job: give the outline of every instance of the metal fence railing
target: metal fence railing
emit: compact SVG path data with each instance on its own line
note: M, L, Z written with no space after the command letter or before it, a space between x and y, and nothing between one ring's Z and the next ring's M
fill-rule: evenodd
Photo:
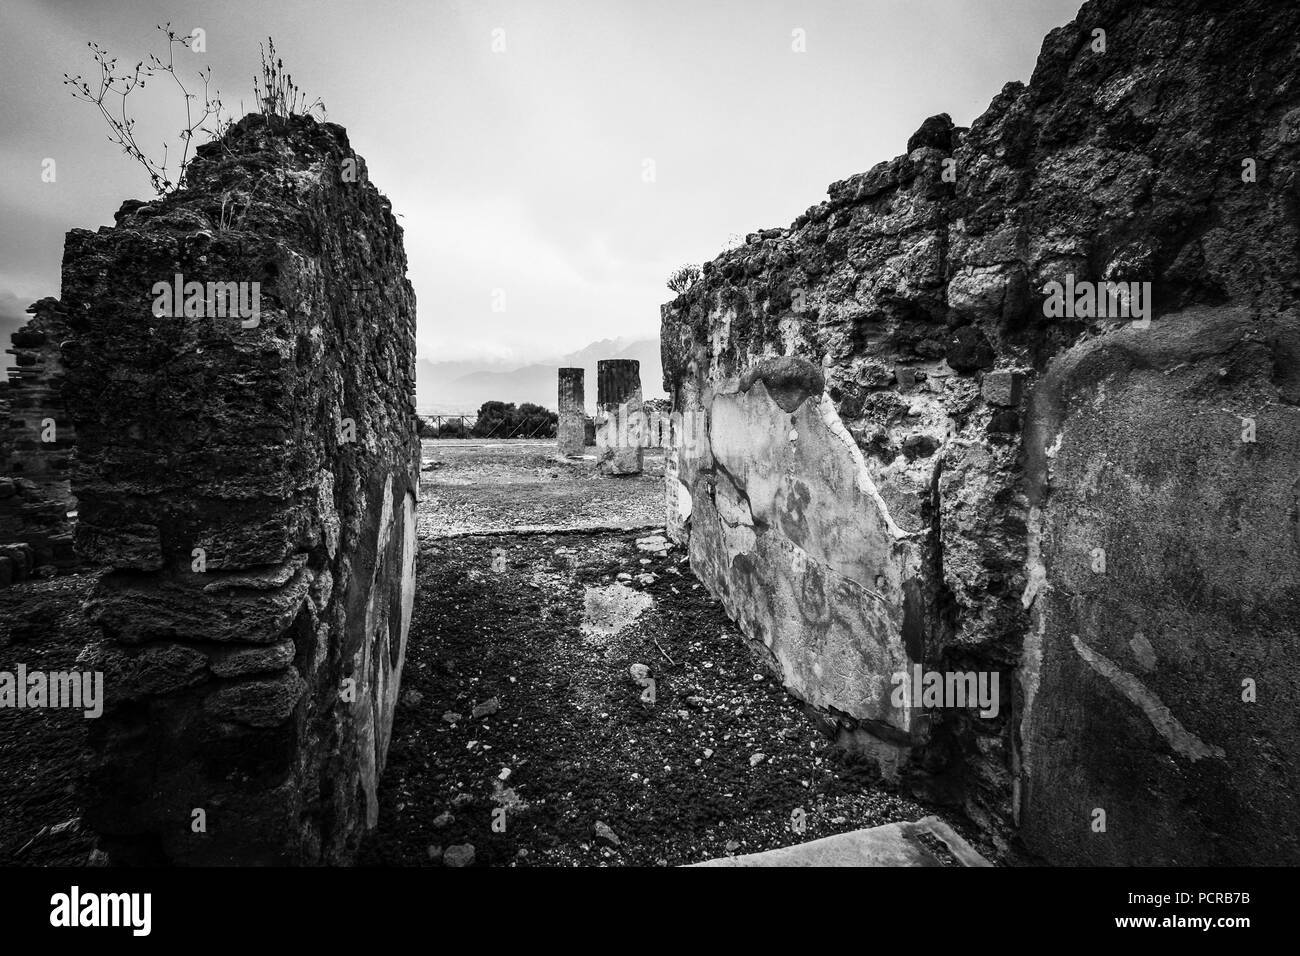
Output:
M556 437L556 422L536 418L513 421L504 418L485 423L480 427L477 416L471 415L420 415L423 424L421 436L434 439L445 438L514 439L544 439Z

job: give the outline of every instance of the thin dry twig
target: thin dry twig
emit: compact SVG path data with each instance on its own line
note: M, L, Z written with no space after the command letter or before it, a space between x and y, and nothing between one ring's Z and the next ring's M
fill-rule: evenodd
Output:
M15 852L15 857L21 857L35 844L50 832L51 827L47 825L42 827L40 831L19 849Z
M668 660L670 664L676 666L676 662L667 654L659 643L658 639L654 637L654 642L662 655Z
M109 139L144 167L156 192L161 196L182 183L191 158L191 148L195 133L201 131L215 138L230 126L230 119L224 116L219 92L211 88L211 67L200 72L198 78L202 86L202 107L199 113L199 94L191 92L176 71L175 50L178 44L189 47L195 39L194 35L177 35L169 23L155 26L167 38L167 61L154 54L120 75L117 71L117 60L95 42L87 42L100 72L97 80L87 80L81 75L64 74L64 84L71 87L71 95L96 107L110 129ZM185 110L185 124L178 134L182 145L179 164L174 181L168 171L170 144L164 140L161 158L156 158L145 151L136 138L136 119L128 113L128 99L136 90L144 88L149 80L163 74L169 74L181 94ZM214 119L215 129L204 125Z

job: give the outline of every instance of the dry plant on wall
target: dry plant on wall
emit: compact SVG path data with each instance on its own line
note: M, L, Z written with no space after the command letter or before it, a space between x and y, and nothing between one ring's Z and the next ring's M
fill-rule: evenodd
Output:
M109 139L145 169L155 192L161 197L181 186L193 154L195 135L201 132L219 142L233 123L217 91L212 87L210 66L198 73L197 84L186 85L176 68L176 47L202 52L202 32L179 35L168 23L155 26L167 39L166 59L154 54L119 73L118 60L96 42L87 42L98 69L98 77L64 74L64 84L70 87L72 96L95 106L110 129ZM277 119L285 122L295 115L309 115L317 111L324 120L326 107L318 97L309 103L276 52L273 39L268 37L266 47L259 45L262 78L254 77L254 97L268 124ZM146 148L137 137L137 118L132 114L130 96L149 82L166 76L179 92L184 109L184 124L174 141L163 140L160 153ZM229 228L235 210L222 211L223 228ZM179 160L173 174L171 163L179 152Z
M286 120L295 115L308 115L318 110L323 120L326 112L323 102L318 98L308 103L305 95L293 81L292 75L285 70L283 60L277 56L273 39L268 36L266 48L259 46L261 57L261 78L254 77L254 94L264 116L269 120L276 118Z
M683 293L688 289L700 278L701 270L698 265L687 263L674 270L667 279L667 285L670 290L679 295Z
M197 74L203 92L192 92L177 72L175 58L177 45L193 50L202 38L198 33L178 35L169 23L155 26L167 39L167 60L153 54L119 74L118 59L94 42L87 42L99 71L98 77L89 79L64 73L64 84L71 87L71 95L96 107L110 129L109 139L144 168L155 191L161 196L175 189L183 182L186 169L191 159L194 135L201 131L213 138L219 138L229 125L218 91L211 89L211 67ZM168 76L181 94L185 115L184 125L178 133L180 158L174 177L169 170L173 143L163 141L160 156L141 145L137 138L136 119L129 111L129 98L149 81Z

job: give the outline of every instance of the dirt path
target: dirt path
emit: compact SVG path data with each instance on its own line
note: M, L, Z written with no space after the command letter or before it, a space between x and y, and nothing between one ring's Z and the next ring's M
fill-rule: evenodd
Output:
M443 850L473 844L476 865L672 865L773 848L862 827L917 818L936 811L871 784L868 773L836 759L798 704L760 667L719 606L694 579L678 550L645 531L593 531L589 525L644 527L662 515L661 460L648 459L650 474L635 479L597 479L592 461L558 461L549 446L478 447L426 446L426 481L419 519L424 530L403 689L382 787L380 825L363 847L360 862L375 865L444 865ZM0 712L0 865L81 865L88 857L92 836L78 823L77 784L88 770L84 717L66 710ZM92 635L79 609L96 575L80 574L0 590L0 669L70 670ZM559 533L501 534L493 528L554 524L576 529ZM645 665L645 679L634 679L632 665ZM970 829L947 817L974 843Z
M837 762L799 704L761 669L716 602L695 581L675 548L662 554L637 548L637 533L493 535L430 542L421 552L419 587L398 714L382 789L380 825L362 857L369 864L439 865L441 850L471 844L477 865L672 865L771 848L867 826L918 818L934 810L871 785L859 768ZM655 683L653 704L629 670L644 664ZM620 842L596 835L600 821ZM617 575L653 575L624 583Z
M600 479L593 460L560 460L549 443L425 443L418 589L399 706L382 790L380 826L363 850L363 863L413 865L463 864L472 845L475 865L673 865L774 848L875 824L918 819L932 810L873 785L863 768L838 761L800 705L764 672L716 601L696 582L679 550L644 527L663 521L662 455L648 451L643 477ZM501 533L520 528L548 528L537 534Z

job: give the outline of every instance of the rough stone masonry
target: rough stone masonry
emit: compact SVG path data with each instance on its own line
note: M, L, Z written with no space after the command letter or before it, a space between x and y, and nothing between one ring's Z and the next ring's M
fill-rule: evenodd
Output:
M1052 863L1147 864L1300 863L1300 365L1300 6L1279 0L1237 3L1094 0L1046 39L1030 84L1009 83L967 130L942 115L925 120L902 155L842 182L787 229L765 229L703 267L703 278L661 310L665 385L684 424L667 465L670 526L704 580L790 689L816 708L838 737L923 796L961 807L997 840ZM921 673L1000 676L997 711L898 697L899 676Z
M558 406L557 445L558 453L563 456L578 457L584 454L586 427L584 378L585 368L560 368L558 374Z
M0 588L33 575L76 565L71 516L77 507L69 486L75 430L62 402L64 367L60 346L68 331L56 299L45 298L30 307L34 317L12 335L14 363L7 380L0 383Z
M419 451L413 405L415 309L399 225L339 126L297 116L289 121L251 114L218 141L199 148L182 189L158 201L124 203L113 227L68 233L60 301L72 337L63 350L68 369L66 396L77 430L78 550L108 568L86 609L104 636L83 654L83 667L106 672L107 712L90 727L99 762L87 799L87 817L113 861L215 864L346 862L377 814L376 790L386 753L411 613L415 562L414 516ZM229 289L243 311L212 295Z

